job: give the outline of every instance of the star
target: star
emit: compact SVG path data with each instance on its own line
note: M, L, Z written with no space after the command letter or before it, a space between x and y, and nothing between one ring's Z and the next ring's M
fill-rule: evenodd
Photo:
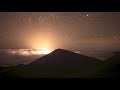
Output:
M52 16L55 14L51 13L49 14Z
M33 19L29 18L28 21L31 21Z

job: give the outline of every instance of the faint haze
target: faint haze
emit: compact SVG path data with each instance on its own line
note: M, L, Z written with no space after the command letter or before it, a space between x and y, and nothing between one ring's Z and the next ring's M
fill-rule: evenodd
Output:
M18 49L25 48L36 48L43 49L45 48L50 49L63 48L67 49L68 48L72 50L77 50L79 51L84 49L85 50L93 49L93 51L97 49L102 50L114 51L115 50L120 50L120 24L119 26L120 20L120 13L118 12L0 12L0 48L14 48Z

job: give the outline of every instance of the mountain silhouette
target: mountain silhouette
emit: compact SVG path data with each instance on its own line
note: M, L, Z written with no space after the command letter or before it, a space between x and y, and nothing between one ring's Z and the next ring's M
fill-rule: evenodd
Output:
M120 51L117 51L112 53L116 54L114 55L120 55Z
M4 67L0 67L0 79L3 78L9 77L16 78L52 78L88 78L120 78L120 56L119 52L114 52L112 53L116 54L109 58L104 61L102 61L92 57L90 57L76 53L74 53L74 52L62 49L57 49L55 50L49 54L46 55L38 59L27 65L23 65L23 64L15 66Z
M55 50L49 54L46 55L42 57L27 65L26 64L26 68L27 68L35 72L38 72L42 75L48 77L80 77L84 76L84 74L88 73L91 69L95 69L94 68L102 63L102 61L92 57L90 57L76 53L74 53L74 52L62 49L57 49Z
M96 71L93 75L96 77L102 77L107 78L105 77L110 78L120 78L120 53L118 52L112 52L116 55L114 55L103 62L100 67L99 66L97 70L96 68Z

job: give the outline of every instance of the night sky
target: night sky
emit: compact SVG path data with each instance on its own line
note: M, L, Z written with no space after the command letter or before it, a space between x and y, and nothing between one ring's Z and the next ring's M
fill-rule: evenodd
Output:
M116 50L120 50L120 13L118 12L0 12L0 47L1 49L6 48L12 49L13 48L20 49L20 48L24 49L28 48L37 49L48 49L52 50L57 48L61 48L74 50L78 51L83 50L89 51L90 50L112 50L112 51Z

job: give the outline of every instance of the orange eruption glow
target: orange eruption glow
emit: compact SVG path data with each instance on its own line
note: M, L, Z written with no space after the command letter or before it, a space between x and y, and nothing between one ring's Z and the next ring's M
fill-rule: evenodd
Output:
M52 52L52 50L48 50L46 49L44 50L32 50L31 53L34 54L38 54L36 55L43 54L48 54Z
M48 54L52 52L51 50L41 50L41 52L39 53L44 54Z

